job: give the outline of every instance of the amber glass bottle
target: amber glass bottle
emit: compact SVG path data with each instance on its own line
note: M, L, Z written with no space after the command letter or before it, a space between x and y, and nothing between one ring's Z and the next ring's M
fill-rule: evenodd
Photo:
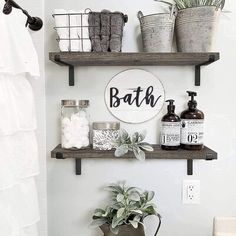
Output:
M164 150L177 150L180 146L180 133L181 121L179 117L179 116L176 115L175 112L174 100L169 100L165 101L170 103L169 104L167 107L167 114L162 118L161 123L161 148Z
M196 92L188 91L187 90L188 95L192 98L191 99L188 103L188 109L182 112L181 117L181 148L188 150L201 150L203 147L204 125L204 113L201 111L197 109L197 103L195 99L194 101L194 97L198 95L197 94Z

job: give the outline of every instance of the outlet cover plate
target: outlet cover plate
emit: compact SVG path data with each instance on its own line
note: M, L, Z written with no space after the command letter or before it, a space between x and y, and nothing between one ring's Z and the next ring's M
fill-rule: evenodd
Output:
M183 180L182 196L183 204L200 204L200 180Z

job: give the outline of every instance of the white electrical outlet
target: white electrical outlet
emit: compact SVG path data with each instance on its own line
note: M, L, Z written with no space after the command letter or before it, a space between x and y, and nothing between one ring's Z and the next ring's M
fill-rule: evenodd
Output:
M200 181L198 180L185 180L183 181L183 185L182 194L183 204L200 204Z

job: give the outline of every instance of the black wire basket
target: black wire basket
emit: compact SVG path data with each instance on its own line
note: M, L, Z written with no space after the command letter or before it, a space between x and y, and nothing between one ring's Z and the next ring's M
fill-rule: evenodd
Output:
M69 12L67 13L59 13L53 14L55 21L56 25L54 28L57 32L58 35L57 40L59 43L59 47L61 51L76 52L107 52L111 51L116 52L120 52L122 47L123 28L125 24L128 20L128 16L120 12L111 12L107 11L97 12L93 12L89 9L86 9L84 13Z

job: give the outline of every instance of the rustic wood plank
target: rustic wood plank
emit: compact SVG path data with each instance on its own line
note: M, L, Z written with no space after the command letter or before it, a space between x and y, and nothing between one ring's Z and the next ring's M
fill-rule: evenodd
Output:
M65 149L61 148L61 145L58 145L51 153L51 157L54 158L63 159L72 158L87 159L91 158L100 159L134 159L134 156L132 152L130 152L124 156L120 158L115 157L114 154L114 150L108 151L101 151L92 149L91 147L86 149L79 149L81 150L76 149L70 150L72 149ZM208 147L204 147L204 149L200 151L189 151L180 149L176 151L166 151L161 149L159 145L153 145L155 151L151 152L146 152L146 159L185 159L189 160L194 159L201 159L210 160L217 159L217 153L209 148Z
M129 52L115 53L108 52L106 53L84 52L50 52L49 55L49 59L55 63L64 66L72 65L75 66L168 66L201 65L213 63L215 61L219 60L220 56L218 52L210 53L133 53Z

